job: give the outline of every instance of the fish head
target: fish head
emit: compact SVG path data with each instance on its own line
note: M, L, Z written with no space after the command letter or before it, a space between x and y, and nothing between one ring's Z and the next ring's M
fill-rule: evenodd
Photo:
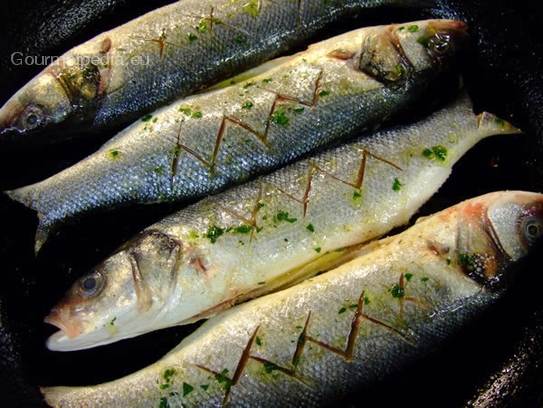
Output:
M126 243L111 256L76 281L61 300L45 319L45 322L57 326L60 330L52 335L47 341L47 348L57 351L67 351L84 349L107 344L123 339L129 338L161 328L161 316L167 313L169 304L174 301L172 293L176 286L176 272L185 264L190 264L190 259L184 252L182 243L166 234L155 231L144 231Z
M534 247L540 245L543 238L543 194L518 191L495 192L482 196L476 200L470 200L463 208L463 214L467 222L463 223L459 232L458 261L466 273L477 281L491 286L497 284L515 270L512 266L520 261L533 251Z
M100 60L96 61L92 57L74 56L60 57L26 84L9 99L0 110L0 140L18 142L26 139L39 140L35 137L46 133L48 137L45 141L52 139L61 125L76 124L92 119L103 90L105 73L110 72L104 69Z
M58 351L65 351L89 348L103 343L106 338L117 338L118 330L137 316L138 308L138 300L134 288L133 275L129 259L121 253L106 260L91 271L78 279L71 287L57 305L53 307L50 313L43 321L61 329L47 340L47 348Z
M440 73L456 59L458 52L465 48L469 39L467 32L467 24L459 21L451 20L426 20L404 24L376 27L364 40L358 66L361 71L387 85L401 84L431 69ZM425 73L424 77L428 77Z

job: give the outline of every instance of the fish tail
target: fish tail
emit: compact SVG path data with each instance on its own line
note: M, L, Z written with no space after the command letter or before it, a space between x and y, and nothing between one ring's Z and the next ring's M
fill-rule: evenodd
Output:
M487 131L491 134L523 134L522 130L516 127L507 121L493 114L487 112L483 112L477 116L479 129L483 131Z
M42 214L38 214L39 222L36 233L35 238L35 246L34 248L35 252L36 257L47 240L49 236L52 229L51 224L45 222L45 218Z
M3 192L11 199L22 204L31 209L38 211L38 216L39 222L35 237L35 255L37 255L49 236L53 226L52 222L46 216L45 214L40 212L39 209L34 206L34 203L37 202L34 197L31 190L26 187L16 189Z

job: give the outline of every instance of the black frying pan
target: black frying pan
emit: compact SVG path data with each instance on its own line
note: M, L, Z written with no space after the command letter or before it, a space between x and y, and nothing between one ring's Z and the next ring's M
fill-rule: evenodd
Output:
M37 385L86 385L118 378L154 362L173 347L197 325L169 329L93 350L68 353L53 353L44 348L44 341L55 329L42 323L43 318L76 278L139 230L177 208L172 205L129 209L88 218L63 228L60 235L52 237L37 259L33 254L33 237L36 225L35 213L0 195L0 267L2 274L0 289L0 406L42 406ZM480 0L443 0L433 9L388 10L368 14L353 22L329 28L320 38L363 25L397 22L434 17L453 18L465 21L471 26L472 48L465 58L464 78L477 109L490 111L511 121L527 133L519 138L493 138L479 144L460 161L447 183L420 213L427 214L473 196L500 189L522 189L543 192L543 13L535 2ZM456 407L469 405L509 407L543 406L543 254L538 252L523 265L513 288L494 310L450 340L440 350L429 350L429 355L396 375L368 389L356 390L342 402L341 406ZM38 66L15 66L11 62L12 52L22 52L26 55L58 55L82 41L169 1L163 0L140 4L132 0L45 1L9 0L3 3L3 20L0 29L0 104L42 68ZM0 146L0 189L5 190L45 178L92 152L112 134L103 134L94 139L81 139L46 147L20 146Z

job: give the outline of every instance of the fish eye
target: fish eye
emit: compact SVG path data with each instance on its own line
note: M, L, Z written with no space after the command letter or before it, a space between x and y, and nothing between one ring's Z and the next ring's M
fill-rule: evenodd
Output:
M529 242L533 243L539 238L543 235L543 227L539 221L533 218L530 218L523 221L522 227L525 235Z
M429 40L429 46L432 52L437 55L442 56L448 53L450 49L450 37L451 36L437 33Z
M24 130L33 130L41 124L45 117L43 110L39 105L31 104L26 107L22 115L21 122Z
M95 271L81 278L79 284L79 288L80 292L84 297L88 297L92 296L96 294L100 291L103 286L105 280L102 274L97 271Z

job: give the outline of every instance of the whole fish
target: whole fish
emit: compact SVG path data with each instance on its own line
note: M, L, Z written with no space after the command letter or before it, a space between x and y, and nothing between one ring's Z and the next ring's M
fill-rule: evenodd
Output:
M493 193L469 200L422 220L401 234L384 239L373 245L373 250L335 269L286 290L257 299L220 314L204 324L158 362L124 378L97 386L42 388L46 402L54 407L111 406L279 406L321 406L380 380L434 349L451 334L475 319L504 292L515 265L543 235L543 194L511 191Z
M176 213L149 227L77 281L45 320L61 329L48 339L47 346L53 350L65 351L89 348L170 326L188 323L210 316L231 305L298 282L351 256L348 251L337 250L373 239L406 222L439 188L451 172L453 164L481 138L500 133L518 133L518 129L488 113L473 115L470 99L464 94L456 102L416 124L375 134L302 161L264 177L203 200Z
M267 64L256 73L245 74L239 83L204 94L186 98L143 118L105 144L99 151L77 164L42 182L7 192L10 197L38 211L40 224L36 236L36 250L42 247L49 233L59 221L95 210L131 204L181 200L208 194L285 163L334 139L345 138L365 129L375 127L390 118L427 103L456 84L456 70L449 68L455 60L456 52L467 39L465 23L448 20L431 20L398 25L371 27L353 31L311 46L307 51Z
M58 58L51 56L52 63L8 100L0 111L0 134L4 139L33 137L46 129L59 138L74 132L96 131L123 123L127 124L146 113L174 99L188 94L264 61L307 39L326 25L344 18L351 18L364 10L393 5L421 6L430 2L417 0L311 0L303 1L275 0L266 1L196 0L183 0L157 9L112 30L105 32L70 50Z

